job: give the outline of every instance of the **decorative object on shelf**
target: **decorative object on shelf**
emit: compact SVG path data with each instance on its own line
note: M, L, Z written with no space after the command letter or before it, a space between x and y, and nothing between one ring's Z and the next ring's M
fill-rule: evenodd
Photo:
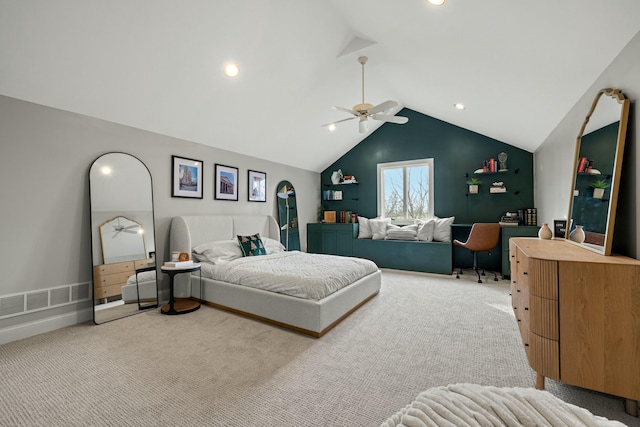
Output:
M190 259L190 257L189 253L185 252L181 252L178 257L178 261L182 262L191 260Z
M324 222L327 223L335 223L336 221L336 211L324 211Z
M344 175L343 177L342 184L357 184L357 181L355 176L351 175Z
M257 171L248 170L248 201L259 202L266 202L266 173Z
M506 214L502 216L500 221L499 222L500 225L505 226L516 226L520 225L520 221L519 216L517 212L506 212Z
M538 232L538 238L543 239L547 240L552 238L552 232L548 225L548 223L543 223L542 226Z
M478 192L478 186L482 183L479 179L475 177L472 177L467 180L467 183L469 187L469 194L477 194Z
M337 184L336 185L341 183L344 176L343 175L342 171L339 169L338 170L333 172L331 176L331 180L333 184Z
M609 185L605 180L596 180L589 185L594 189L593 193L593 197L598 199L602 199L603 198L605 189L610 186Z
M219 164L215 164L215 187L214 198L217 200L227 200L238 201L238 168Z
M508 157L506 153L505 152L501 152L498 156L499 164L499 172L505 172L508 170L507 167L507 159Z
M500 181L497 181L492 183L492 187L490 189L490 193L506 193L507 191L506 187L504 186L504 182Z
M566 229L567 225L567 220L554 220L554 236L557 238L565 238Z
M537 224L537 208L527 208L525 211L524 225L531 226L536 226Z
M203 161L175 156L172 157L172 197L193 198L203 199L203 181L202 177Z
M576 227L570 234L569 239L575 242L579 243L583 243L585 239L585 233L582 225L576 225Z

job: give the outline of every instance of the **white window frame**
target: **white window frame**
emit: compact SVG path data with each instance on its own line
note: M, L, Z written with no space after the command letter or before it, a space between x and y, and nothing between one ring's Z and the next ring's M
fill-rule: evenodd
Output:
M379 217L384 217L383 177L383 171L387 169L394 169L421 166L428 166L429 194L428 210L430 218L434 216L434 202L435 198L434 185L434 158L428 158L426 159L420 159L405 161L390 162L377 164L377 198L378 196L377 211ZM408 175L403 173L404 182L403 187L404 212L406 216L406 202L408 195ZM399 218L392 221L397 224L406 224L415 222L410 218Z

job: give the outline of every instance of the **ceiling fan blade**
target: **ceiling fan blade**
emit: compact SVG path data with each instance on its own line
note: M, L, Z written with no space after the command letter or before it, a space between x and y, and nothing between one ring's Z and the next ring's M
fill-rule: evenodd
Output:
M333 124L334 125L343 122L351 120L358 118L359 117L351 117L349 118L344 119L336 121L335 121L321 125L321 127L325 127Z
M338 110L347 112L354 115L354 116L358 116L358 113L355 112L351 109L346 108L337 106L333 106L332 108Z
M374 114L370 116L376 120L393 123L398 124L404 124L408 122L408 118L407 117L399 116L395 116L378 114Z
M388 100L371 108L369 111L369 114L374 114L376 113L385 111L395 107L399 104L396 101Z

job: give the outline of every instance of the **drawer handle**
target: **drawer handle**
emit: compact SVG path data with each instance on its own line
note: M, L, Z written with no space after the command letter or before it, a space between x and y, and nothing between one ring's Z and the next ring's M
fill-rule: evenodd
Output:
M527 343L524 344L526 348L527 347L530 345Z
M517 319L517 322L521 322L521 319Z
M527 311L530 309L527 307L524 308L526 312Z
M521 292L518 288L517 291L517 292Z
M523 273L524 275L528 275L528 272L524 271Z

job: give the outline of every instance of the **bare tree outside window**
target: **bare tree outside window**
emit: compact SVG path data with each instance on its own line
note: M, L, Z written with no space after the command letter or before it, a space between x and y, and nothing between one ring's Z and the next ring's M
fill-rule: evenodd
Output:
M430 198L432 194L432 184L429 179L434 175L430 169L434 163L430 158L422 161L401 162L379 165L381 187L379 191L382 202L382 214L386 217L397 219L419 219L431 217L433 202Z

